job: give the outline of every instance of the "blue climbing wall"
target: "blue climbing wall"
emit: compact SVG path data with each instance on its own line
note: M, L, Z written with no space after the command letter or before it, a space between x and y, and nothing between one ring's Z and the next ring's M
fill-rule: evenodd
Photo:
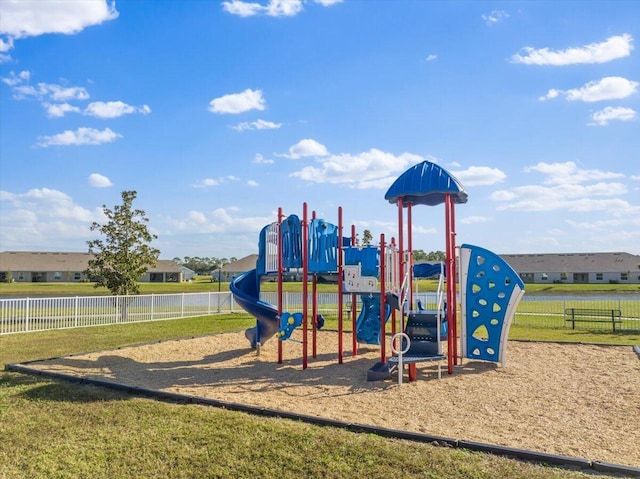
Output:
M515 271L498 255L486 249L474 245L462 244L460 251L460 277L461 289L463 354L466 358L505 363L506 344L509 328L517 306L524 293L524 283Z

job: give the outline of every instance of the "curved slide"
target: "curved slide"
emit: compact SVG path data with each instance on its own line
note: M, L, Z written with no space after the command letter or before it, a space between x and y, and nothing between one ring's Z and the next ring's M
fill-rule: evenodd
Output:
M258 341L262 344L274 335L278 331L279 327L278 312L275 306L259 299L259 279L255 268L242 274L233 280L230 285L230 290L237 304L248 313L252 315L256 318L257 322L256 326L245 331L245 335L250 342L251 346L255 348Z
M361 294L362 308L356 323L357 335L358 342L367 344L380 345L380 294L368 294L370 295ZM385 323L389 318L392 309L389 304L386 304L385 319Z

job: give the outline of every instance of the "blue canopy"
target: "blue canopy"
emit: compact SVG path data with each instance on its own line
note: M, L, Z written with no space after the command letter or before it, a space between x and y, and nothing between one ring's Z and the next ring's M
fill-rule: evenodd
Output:
M462 204L467 202L468 194L460 182L442 167L428 161L424 161L411 167L395 180L387 192L384 198L394 205L400 197L405 204L410 202L414 205L423 205L434 206L445 202L445 195L450 194L456 204Z

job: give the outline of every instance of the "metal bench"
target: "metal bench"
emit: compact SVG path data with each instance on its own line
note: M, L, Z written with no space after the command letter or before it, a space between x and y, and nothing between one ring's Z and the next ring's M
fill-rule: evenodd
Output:
M576 322L595 323L611 323L614 333L616 330L616 325L622 325L622 315L621 310L615 309L583 308L565 308L565 322L570 322L573 330Z

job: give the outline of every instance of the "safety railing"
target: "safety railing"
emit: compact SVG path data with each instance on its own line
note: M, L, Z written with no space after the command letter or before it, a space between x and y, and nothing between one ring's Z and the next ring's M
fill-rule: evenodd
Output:
M201 316L225 312L234 312L234 303L230 292L162 294L121 296L86 296L43 298L16 298L0 299L0 335L16 333L117 324ZM235 312L240 310L235 306Z

